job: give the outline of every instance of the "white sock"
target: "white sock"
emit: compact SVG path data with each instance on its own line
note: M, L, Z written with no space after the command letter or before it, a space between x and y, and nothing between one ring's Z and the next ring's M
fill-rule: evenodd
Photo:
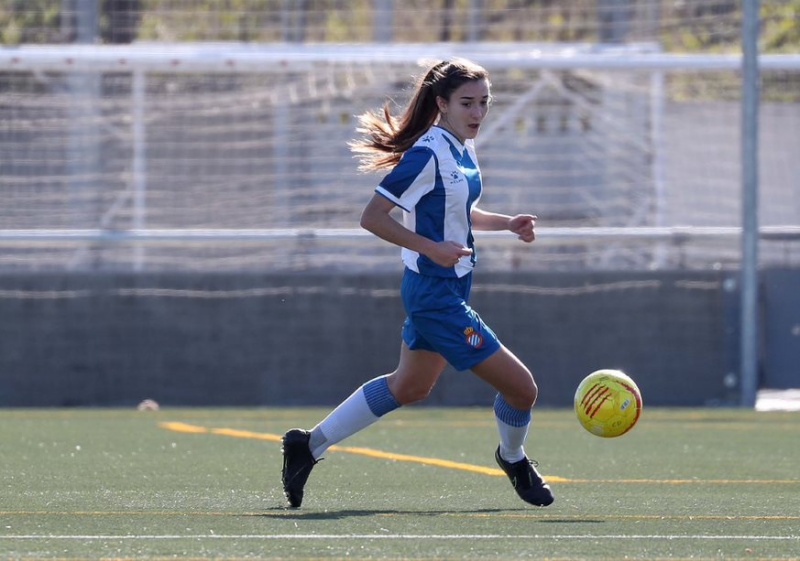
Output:
M525 458L524 444L527 438L531 417L530 410L519 410L510 406L499 393L495 398L494 411L500 438L500 455L505 461L513 463Z
M362 430L375 422L384 415L392 411L400 406L389 390L386 376L381 376L366 383L359 388L337 407L322 421L312 429L309 445L314 459L319 459L329 447Z

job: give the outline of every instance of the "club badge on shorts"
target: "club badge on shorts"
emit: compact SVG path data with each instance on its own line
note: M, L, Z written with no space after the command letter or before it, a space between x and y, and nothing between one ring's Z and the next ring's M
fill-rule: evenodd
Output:
M463 331L466 337L466 342L471 346L476 349L480 348L483 344L484 340L482 335L475 331L473 327L469 327Z

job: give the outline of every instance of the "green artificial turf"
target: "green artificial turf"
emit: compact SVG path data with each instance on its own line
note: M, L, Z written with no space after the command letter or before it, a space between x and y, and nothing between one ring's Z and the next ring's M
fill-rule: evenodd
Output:
M521 503L492 459L497 439L491 408L409 408L397 411L328 453L312 472L302 509L287 509L280 485L280 434L295 426L312 427L328 409L163 409L155 412L104 409L0 410L0 559L130 559L179 558L202 559L586 559L800 559L800 413L763 413L733 409L647 409L633 431L616 439L599 439L580 428L571 410L536 410L527 449L551 483L557 502L543 510Z

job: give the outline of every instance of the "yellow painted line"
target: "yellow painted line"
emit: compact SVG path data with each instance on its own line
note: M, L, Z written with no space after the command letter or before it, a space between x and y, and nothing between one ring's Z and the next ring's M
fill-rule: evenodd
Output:
M394 461L415 463L465 471L487 475L500 476L505 476L504 472L498 468L491 468L446 460L385 452L373 449L361 447L351 447L334 445L328 449L332 452L342 452L379 459ZM196 434L211 434L238 438L253 439L274 442L281 442L281 435L226 428L207 428L179 422L164 422L159 425L165 429L177 432ZM548 477L553 481L561 481L561 478Z
M362 447L354 447L333 445L328 450L334 452L340 452L393 461L414 463L464 471L493 476L505 476L504 472L500 469L440 459L393 453ZM679 485L700 484L755 484L772 485L779 484L800 485L800 480L765 480L761 479L741 480L716 479L712 480L690 479L571 479L550 475L546 475L547 482L556 483L590 484L607 483ZM274 442L281 442L281 435L226 428L209 428L178 422L163 422L158 425L167 430L184 433L195 434L211 434L238 438L253 439Z
M259 433L250 431L222 428L215 429L210 429L211 434L241 438L263 440L273 442L281 442L282 437L278 435L266 433Z
M356 447L330 446L329 450L354 454L373 458L404 462L418 463L424 465L428 465L494 476L505 476L505 474L500 468L491 468L446 460L409 455L385 452L368 448ZM559 478L547 477L551 480L561 479Z
M206 433L210 432L206 428L188 424L179 422L164 422L159 424L161 427L171 431L185 433L192 433L194 434Z

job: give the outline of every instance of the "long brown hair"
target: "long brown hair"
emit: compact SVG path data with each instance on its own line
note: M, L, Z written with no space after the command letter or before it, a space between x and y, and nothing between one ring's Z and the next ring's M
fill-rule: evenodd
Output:
M403 153L411 147L425 131L435 123L439 115L439 111L436 99L440 97L448 101L453 92L466 82L488 79L488 72L481 66L468 60L459 58L439 62L430 67L417 83L410 101L399 118L392 116L388 101L381 110L367 112L358 117L359 126L356 130L364 136L360 139L354 140L348 144L360 160L359 171L374 171L392 167L398 163Z

